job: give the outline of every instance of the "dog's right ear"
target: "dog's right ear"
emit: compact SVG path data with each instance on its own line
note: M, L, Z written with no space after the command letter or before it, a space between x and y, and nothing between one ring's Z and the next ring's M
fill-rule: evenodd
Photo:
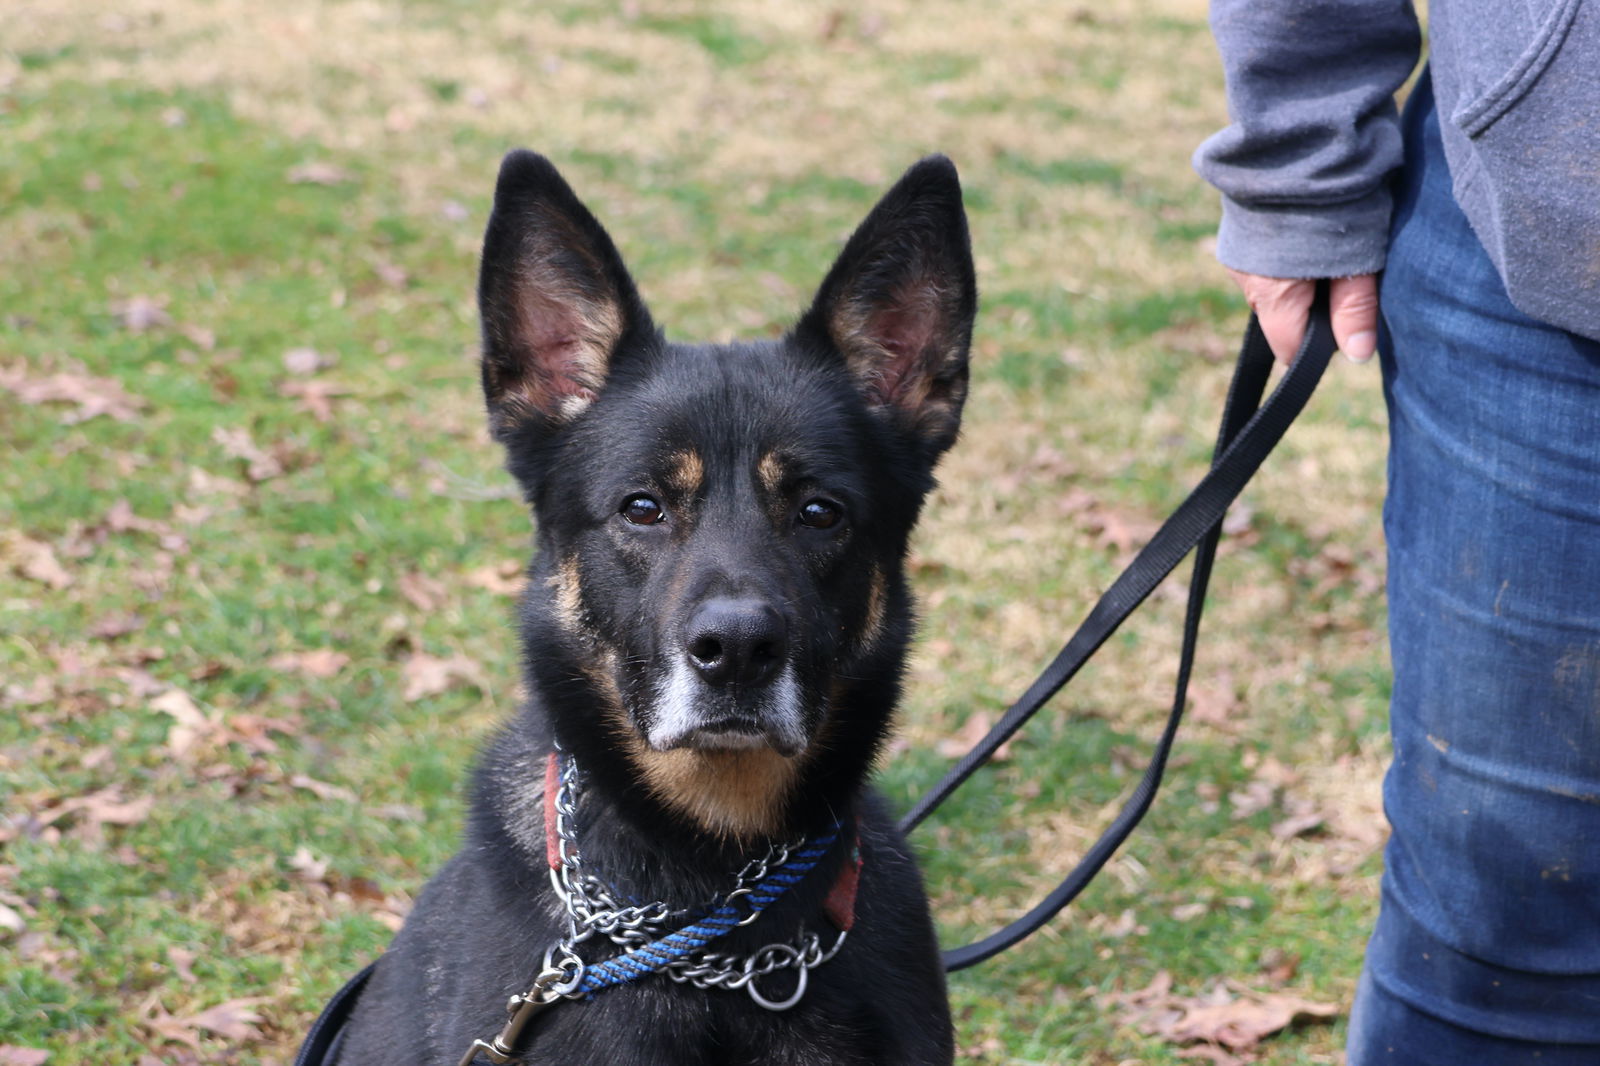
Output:
M631 338L653 336L654 328L611 238L546 158L523 149L508 154L502 162L484 244L478 292L482 331L482 378L492 434L504 441L515 428L533 421L548 429L563 425L579 414L598 395L619 349Z

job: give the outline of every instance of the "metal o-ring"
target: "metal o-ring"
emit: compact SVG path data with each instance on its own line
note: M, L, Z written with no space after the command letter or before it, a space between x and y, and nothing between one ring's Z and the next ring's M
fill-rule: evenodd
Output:
M789 1009L799 1002L807 989L808 972L797 950L786 944L775 944L769 946L768 950L779 949L790 957L797 972L797 985L789 996L781 1000L771 1000L762 995L757 986L757 980L766 974L754 974L756 956L752 956L746 962L746 973L751 976L745 986L747 991L754 1002L764 1008L775 1012Z

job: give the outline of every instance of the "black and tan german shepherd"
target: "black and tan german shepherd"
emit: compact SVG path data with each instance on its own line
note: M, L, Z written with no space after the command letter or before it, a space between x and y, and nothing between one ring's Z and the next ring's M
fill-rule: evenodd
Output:
M654 324L607 233L543 156L517 151L504 160L485 240L479 289L488 420L535 514L537 549L520 613L528 705L489 745L477 769L464 848L429 884L359 1002L342 1038L338 1066L456 1066L471 1045L502 1030L508 995L527 991L552 947L574 930L550 869L557 856L545 780L555 751L583 784L567 826L587 872L630 906L661 902L679 926L728 897L742 867L774 842L837 838L810 871L752 921L707 946L724 981L767 944L798 944L809 929L831 945L841 925L851 931L838 953L808 972L795 965L757 977L760 994L655 972L585 998L556 1000L520 1034L517 1061L605 1066L936 1064L953 1060L953 1037L940 959L923 889L906 842L866 781L897 700L912 620L902 561L937 460L957 437L977 295L957 171L943 156L912 166L854 233L797 325L782 339L720 345L669 343ZM589 965L622 951L601 934L574 947ZM781 1012L758 1003L792 998Z

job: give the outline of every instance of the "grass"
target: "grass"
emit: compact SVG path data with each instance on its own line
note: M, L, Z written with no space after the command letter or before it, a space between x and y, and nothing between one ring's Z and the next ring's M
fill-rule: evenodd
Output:
M462 774L481 736L516 703L508 575L527 549L529 525L483 431L472 362L474 253L500 152L523 142L550 153L615 234L657 315L676 336L715 339L777 331L804 305L841 239L898 171L928 150L947 151L963 170L983 296L966 430L928 509L913 559L924 621L898 743L881 783L904 806L949 764L938 747L977 713L996 713L1032 678L1138 542L1201 472L1242 308L1209 256L1214 200L1188 171L1188 152L1226 116L1198 1L1115 2L1071 16L1040 0L839 10L734 0L550 8L431 1L251 4L145 0L112 13L87 0L0 11L0 373L34 382L61 373L101 396L115 382L136 408L77 422L78 405L0 393L0 918L0 1044L48 1049L51 1066L108 1062L284 1064L327 994L386 943L412 895L456 845ZM1019 949L951 980L964 1061L1029 1064L1177 1063L1181 1049L1130 1027L1100 997L1167 972L1186 994L1221 978L1347 1004L1374 907L1386 677L1381 641L1381 402L1370 373L1337 371L1245 498L1249 511L1218 565L1191 723L1148 823L1071 910ZM1161 592L998 765L982 773L917 839L946 942L971 938L1018 914L1069 867L1140 772L1176 659L1181 597ZM1245 1058L1274 1064L1338 1062L1341 1024L1275 1035ZM425 658L466 662L440 691L407 699L408 669ZM1326 814L1319 829L1283 840L1272 827L1304 809ZM316 650L344 657L330 672L304 665ZM44 547L60 573L29 563Z

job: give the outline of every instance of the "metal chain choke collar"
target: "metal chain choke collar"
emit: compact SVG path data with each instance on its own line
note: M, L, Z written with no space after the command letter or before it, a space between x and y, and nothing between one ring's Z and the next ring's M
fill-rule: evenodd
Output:
M733 888L721 899L675 911L662 901L641 905L622 903L619 893L598 876L584 868L576 836L576 811L580 785L578 769L570 756L562 760L560 785L555 800L557 844L562 864L551 872L551 882L568 915L568 933L555 948L562 958L578 959L574 947L599 932L626 950L672 932L670 923L738 902L789 860L792 852L804 844L804 839L770 844L766 853L749 861L738 874ZM808 971L830 960L841 948L847 935L844 931L825 949L819 935L801 928L792 941L769 944L744 957L722 952L702 952L670 963L663 972L677 983L688 983L703 989L746 990L754 1002L768 1010L781 1011L796 1005L806 992ZM797 986L787 997L769 998L758 989L757 979L784 969L798 970ZM760 915L753 911L740 925L748 925Z
M480 1054L497 1066L520 1061L515 1049L523 1030L534 1016L563 999L581 999L586 966L576 948L599 933L628 952L672 933L673 923L737 903L790 860L791 853L806 843L803 839L770 845L765 854L749 861L738 874L733 888L721 899L677 911L661 900L642 905L621 902L619 893L600 877L584 868L575 830L581 776L571 755L560 759L560 778L554 800L556 845L561 861L550 872L551 883L566 912L567 932L545 952L541 969L527 993L511 996L507 1004L509 1022L492 1040L475 1040L458 1066L472 1066ZM842 929L832 944L824 949L820 936L801 927L791 941L773 942L748 955L703 951L669 962L661 971L675 982L703 989L745 990L755 1004L772 1011L785 1011L800 1002L807 989L809 971L835 957L849 933ZM784 969L796 970L796 986L786 997L770 998L761 992L757 980ZM739 926L750 925L762 912L754 908Z

